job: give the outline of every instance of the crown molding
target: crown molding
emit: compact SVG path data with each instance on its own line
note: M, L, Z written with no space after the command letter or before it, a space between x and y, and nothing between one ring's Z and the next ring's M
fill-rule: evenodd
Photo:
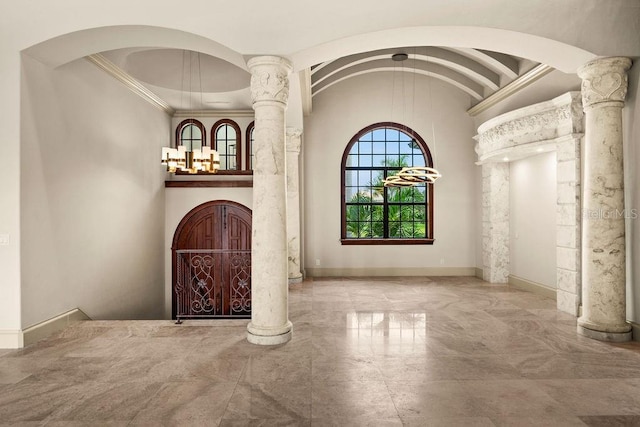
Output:
M176 112L171 106L122 69L102 55L98 53L87 56L86 59L125 85L130 90L157 108L172 116Z
M495 92L466 111L468 114L473 117L483 112L516 93L543 77L555 69L545 64L540 64Z
M242 117L249 117L253 118L255 116L255 112L252 110L177 110L173 112L173 117L178 118L182 118L211 117L216 118L221 117L225 118Z

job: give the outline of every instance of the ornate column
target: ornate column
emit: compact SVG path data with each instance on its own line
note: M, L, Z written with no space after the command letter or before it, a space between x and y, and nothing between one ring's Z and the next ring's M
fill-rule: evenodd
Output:
M249 60L248 65L251 75L251 93L255 113L254 146L252 250L252 317L248 327L247 341L255 344L270 345L285 343L291 339L292 325L288 318L288 273L286 219L285 114L289 90L289 75L292 69L291 64L286 59L273 56L261 56Z
M501 163L495 162L482 164L482 187L483 215L482 219L483 227L483 280L493 283L507 283L509 274L509 249L510 227L509 219L510 205L509 189L510 169L509 163Z
M300 217L299 172L299 156L300 150L302 129L288 128L286 136L287 193L287 227L288 249L288 276L289 284L299 283L303 280L300 265L301 242L300 237Z
M583 314L578 320L578 333L598 340L619 342L631 340L631 326L626 322L625 231L623 177L622 111L627 90L627 71L631 65L629 58L616 57L592 60L577 71L582 80L583 107L585 112L583 221L582 234L582 294Z

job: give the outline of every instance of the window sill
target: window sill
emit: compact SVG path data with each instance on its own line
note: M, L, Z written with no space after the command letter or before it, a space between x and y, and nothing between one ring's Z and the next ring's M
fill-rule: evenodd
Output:
M343 238L340 240L342 245L433 245L436 239L400 239L396 238L394 239L390 238L386 239L368 239L364 238L356 239L354 238L348 239Z

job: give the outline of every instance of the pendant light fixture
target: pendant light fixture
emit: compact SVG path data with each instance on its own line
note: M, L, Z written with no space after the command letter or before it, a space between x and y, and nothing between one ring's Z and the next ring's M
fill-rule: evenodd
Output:
M403 167L399 172L384 179L384 187L410 187L425 184L433 184L438 178L442 177L438 170L432 167ZM432 129L432 133L434 152L434 160L435 158L435 135L433 115L433 104L431 90L431 77L429 77L428 83L430 108ZM405 53L397 53L392 55L391 60L402 63L408 59L409 55ZM415 95L416 87L415 82L416 68L415 64L416 58L416 54L414 50L413 83L413 99L415 104Z
M219 153L208 146L202 145L200 149L193 149L193 142L191 139L189 147L181 144L179 146L178 136L176 136L176 148L170 147L162 147L161 160L161 164L166 165L168 173L186 172L190 174L196 174L201 171L207 173L214 174L220 169L220 162ZM202 82L201 77L200 52L183 51L182 80L182 96L185 92L184 85L185 57L189 55L189 104L192 105L193 98L191 82L191 74L192 55L195 53L198 67L198 75L200 94L200 100L202 105Z

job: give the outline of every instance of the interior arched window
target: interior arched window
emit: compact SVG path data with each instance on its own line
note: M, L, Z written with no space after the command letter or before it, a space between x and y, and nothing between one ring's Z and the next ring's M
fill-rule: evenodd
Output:
M254 135L255 122L251 122L247 128L246 133L246 170L253 170L254 160L254 153L253 149Z
M341 240L343 244L433 244L433 184L424 184L412 187L384 187L383 182L385 178L398 172L403 167L421 166L433 167L431 154L425 141L412 129L396 123L386 122L371 125L361 130L351 139L344 152L342 162L342 188L341 201L342 221Z
M212 129L212 137L215 142L214 149L218 151L220 158L220 170L237 170L241 164L241 147L240 142L241 134L239 126L233 120L223 119L215 123Z
M188 151L200 150L202 147L206 145L206 134L204 126L202 123L194 119L186 119L179 124L176 129L176 146L184 145Z

